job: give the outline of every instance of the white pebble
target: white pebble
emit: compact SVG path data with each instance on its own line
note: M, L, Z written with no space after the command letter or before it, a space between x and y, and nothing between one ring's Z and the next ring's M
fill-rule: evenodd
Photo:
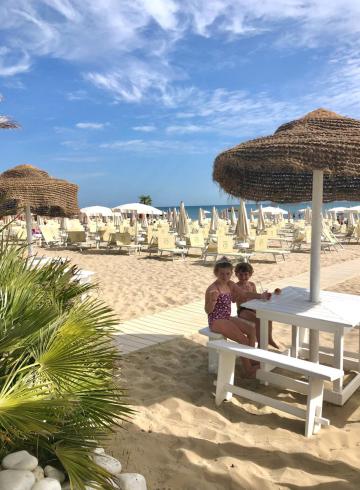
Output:
M34 474L36 482L44 478L44 471L42 467L41 466L37 466L32 472Z
M27 451L23 450L9 454L3 458L2 463L2 467L6 469L22 470L26 470L33 471L38 465L38 459L27 452Z
M44 478L33 486L31 490L61 490L61 486L58 480L51 478Z
M99 466L106 470L110 473L114 475L116 475L120 473L122 469L121 463L116 459L108 455L104 454L103 455L95 454L93 457L94 462Z
M116 477L116 482L119 486L120 490L147 490L146 480L143 475L134 473L124 473Z
M5 470L0 472L0 490L30 490L35 482L35 477L31 471L17 470Z
M105 454L105 452L104 448L100 447L96 448L95 448L93 452L96 454Z
M66 477L64 473L56 468L49 465L48 465L44 467L44 472L46 476L57 480L61 483L63 483L64 482Z

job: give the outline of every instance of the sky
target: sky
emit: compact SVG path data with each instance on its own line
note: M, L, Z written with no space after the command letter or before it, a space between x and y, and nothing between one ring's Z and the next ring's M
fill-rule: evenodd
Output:
M95 205L115 206L122 203L137 201L140 194L150 194L156 206L176 205L182 199L189 205L228 203L228 198L212 181L212 165L217 154L225 149L248 139L271 133L281 124L317 108L322 107L360 119L360 0L1 0L0 9L0 113L11 116L21 124L21 130L0 131L0 172L17 164L29 163L44 169L54 176L67 179L78 184L80 206Z

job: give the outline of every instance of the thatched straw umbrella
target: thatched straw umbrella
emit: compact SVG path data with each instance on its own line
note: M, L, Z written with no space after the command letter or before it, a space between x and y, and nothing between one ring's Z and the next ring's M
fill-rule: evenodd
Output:
M32 253L32 242L31 213L37 214L42 216L57 217L68 217L79 214L77 196L78 186L66 181L50 177L48 173L30 165L19 165L0 174L0 215L15 215L21 212L25 209L27 230L28 250L30 256Z
M312 240L310 286L310 300L318 303L320 298L321 212L322 203L337 200L358 200L360 195L360 121L345 117L323 109L318 109L301 118L280 126L273 135L252 140L239 145L218 155L214 164L213 177L225 191L234 196L258 201L267 199L276 202L299 202L312 200Z

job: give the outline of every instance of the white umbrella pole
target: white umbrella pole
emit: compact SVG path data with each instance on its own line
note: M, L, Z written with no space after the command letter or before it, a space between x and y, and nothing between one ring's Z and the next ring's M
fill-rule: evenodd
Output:
M32 256L32 218L31 214L30 205L26 205L25 211L26 221L27 238L28 246L28 253L29 257Z
M320 302L320 270L321 248L321 244L322 224L321 215L323 196L323 171L318 170L314 170L313 175L312 204L312 223L311 246L310 284L310 301L316 303Z

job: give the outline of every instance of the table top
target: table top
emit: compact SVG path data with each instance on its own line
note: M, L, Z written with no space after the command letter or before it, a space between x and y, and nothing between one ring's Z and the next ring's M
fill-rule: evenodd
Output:
M309 300L309 289L291 286L283 289L280 295L273 295L270 301L258 300L253 300L243 303L242 306L256 310L259 313L266 313L269 318L275 320L282 315L293 318L296 325L296 318L300 318L310 320L317 320L330 326L338 326L346 328L352 328L360 325L360 296L326 291L321 291L320 297L321 303L311 303Z

